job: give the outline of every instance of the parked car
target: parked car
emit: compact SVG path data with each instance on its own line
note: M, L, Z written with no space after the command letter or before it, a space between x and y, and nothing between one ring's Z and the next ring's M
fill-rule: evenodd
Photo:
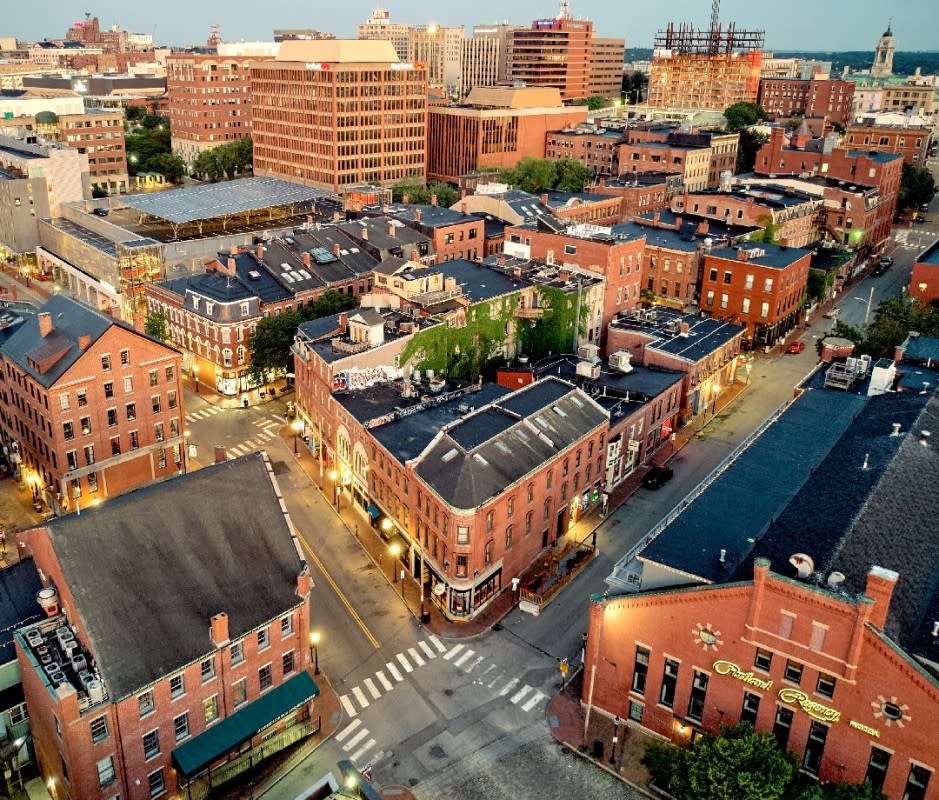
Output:
M922 216L918 216L913 219L914 223L923 224L927 222L927 221L926 217Z
M795 340L788 345L786 352L792 354L798 354L804 351L806 344L803 340Z
M665 465L657 466L652 467L643 479L643 485L648 488L653 489L657 489L669 481L673 476L673 472L672 468Z
M873 271L871 275L878 276L882 275L893 265L893 258L885 257L880 259L878 264Z
M101 207L97 207L92 210L92 214L101 217L106 217L110 211L107 208Z

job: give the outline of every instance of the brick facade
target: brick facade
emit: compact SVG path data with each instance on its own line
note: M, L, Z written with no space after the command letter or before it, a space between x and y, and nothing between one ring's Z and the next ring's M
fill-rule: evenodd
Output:
M763 78L760 82L759 103L772 118L813 117L825 117L830 121L846 127L851 120L855 85L852 81L840 80L816 79L803 80L799 79Z
M844 137L845 145L869 151L892 153L899 153L908 165L920 167L925 166L927 155L932 138L932 134L929 128L916 126L876 125L857 124L847 125Z

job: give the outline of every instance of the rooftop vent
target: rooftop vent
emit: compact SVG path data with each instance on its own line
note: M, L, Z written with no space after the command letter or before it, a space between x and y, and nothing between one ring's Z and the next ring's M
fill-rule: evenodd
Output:
M892 431L891 436L895 437L900 435L901 423L892 423Z
M931 437L931 432L927 430L920 431L920 443L924 446L928 446L930 437Z
M261 277L261 273L255 270L252 270L248 272L248 274L249 278L253 280L259 280Z
M803 553L795 553L789 558L789 562L797 569L798 578L807 579L814 573L814 562L811 557Z
M842 573L834 570L829 576L827 580L827 585L829 589L837 590L845 580L845 575Z

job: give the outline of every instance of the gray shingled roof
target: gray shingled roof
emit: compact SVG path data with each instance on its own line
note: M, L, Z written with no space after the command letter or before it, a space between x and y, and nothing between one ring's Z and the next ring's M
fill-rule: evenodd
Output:
M113 325L122 324L116 320L64 295L58 294L48 300L38 311L51 313L53 330L46 338L40 336L38 317L29 316L3 344L3 353L21 369L44 387L52 386L80 357L82 353L78 346L78 337L88 335L93 343ZM38 373L29 356L35 356L40 349L47 350L53 349L64 351L64 355L43 373Z
M303 567L262 455L254 454L213 466L112 499L97 507L58 519L47 525L52 545L89 640L89 646L112 698L122 698L214 651L209 635L209 617L220 612L228 613L230 637L236 639L299 605L295 580Z
M526 476L597 428L607 424L608 414L581 391L560 380L549 378L524 388L464 418L442 432L441 436L424 451L415 464L415 473L439 494L445 502L458 509L475 509Z

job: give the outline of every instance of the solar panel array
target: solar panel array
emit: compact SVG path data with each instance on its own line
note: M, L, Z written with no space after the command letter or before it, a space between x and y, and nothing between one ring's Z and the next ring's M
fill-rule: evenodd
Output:
M315 188L267 177L252 177L217 183L204 184L159 192L129 195L122 198L124 203L134 209L177 224L225 216L279 206L313 201L322 198L334 198L335 194L327 190Z

